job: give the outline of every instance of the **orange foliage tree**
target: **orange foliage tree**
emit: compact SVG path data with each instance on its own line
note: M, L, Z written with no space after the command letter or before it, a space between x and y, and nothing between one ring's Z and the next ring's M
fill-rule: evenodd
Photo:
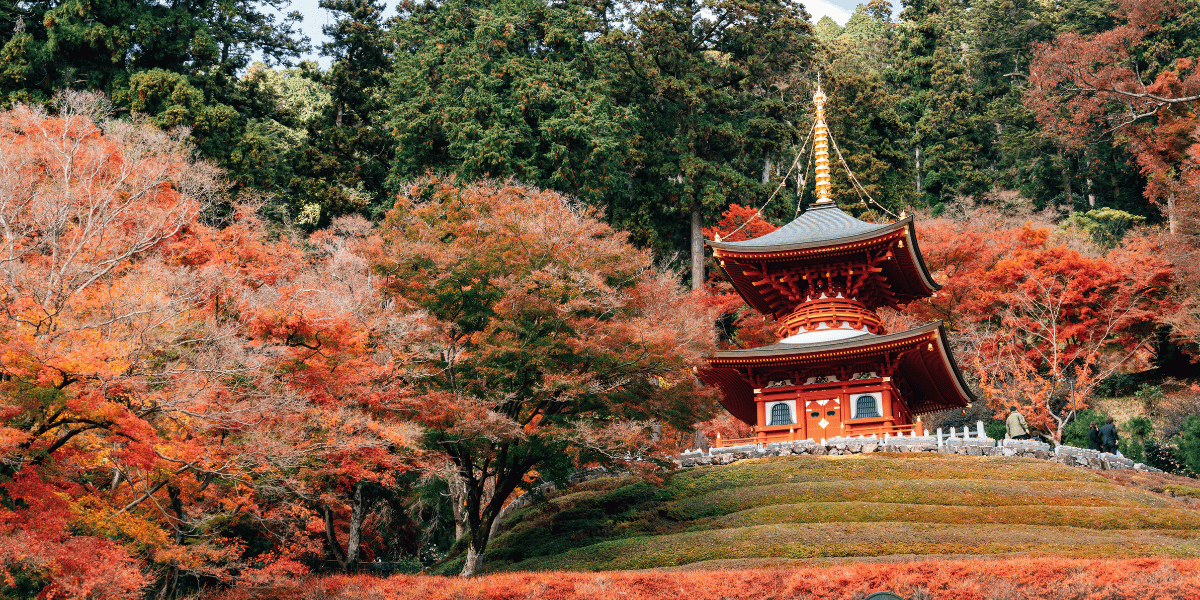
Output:
M464 534L454 552L466 555L462 573L469 576L478 569L495 520L508 496L533 472L547 480L592 463L618 464L625 468L648 468L664 458L658 433L663 426L685 429L697 419L692 368L713 346L712 315L696 297L684 291L673 274L656 266L649 253L631 246L624 235L601 223L594 212L557 194L511 184L461 185L452 180L425 179L414 185L388 214L381 230L383 241L374 263L396 311L412 310L424 316L421 326L405 339L402 353L411 357L394 406L424 428L423 447L448 458L462 483Z
M1192 36L1186 30L1195 24L1195 8L1185 3L1156 0L1118 0L1113 27L1093 34L1065 33L1035 49L1026 101L1042 124L1066 142L1077 146L1111 136L1113 143L1128 144L1146 180L1145 198L1160 206L1168 219L1170 237L1159 242L1160 250L1177 264L1174 308L1162 317L1175 338L1192 357L1200 355L1200 269L1192 258L1200 246L1200 143L1200 57L1185 55L1184 46Z
M1105 377L1123 365L1149 341L1163 312L1170 308L1171 267L1155 250L1152 236L1132 235L1123 246L1103 256L1090 256L1066 245L1070 239L1054 238L1048 228L997 226L1004 219L984 212L964 221L941 219L924 220L919 226L922 248L935 278L945 286L935 297L912 306L914 315L948 321L959 344L959 359L971 367L981 393L1000 416L1012 406L1020 406L1033 426L1057 440L1078 409L1086 408L1088 394Z
M181 402L163 382L174 377L165 353L186 331L198 297L196 282L165 268L156 250L195 218L221 188L213 168L188 159L191 154L181 135L167 134L134 124L104 121L104 132L93 117L104 113L101 97L67 92L56 99L57 116L24 106L0 115L0 226L5 240L0 251L0 389L0 451L3 455L5 509L0 517L3 563L57 593L130 595L147 582L133 558L147 548L163 546L166 530L131 511L141 502L117 510L97 491L108 486L114 497L122 482L145 482L177 469L162 459L161 436L150 422ZM110 540L119 535L133 541L121 547ZM101 559L78 560L85 553Z
M51 596L139 597L149 584L164 598L201 582L261 582L297 574L326 555L351 568L387 523L375 504L415 462L416 427L394 411L395 373L408 362L399 349L421 319L380 302L380 285L367 258L380 242L364 219L347 219L303 242L265 230L248 207L238 207L229 222L206 224L200 215L224 187L214 169L195 160L180 134L104 119L102 97L69 93L61 97L54 115L23 107L0 114L0 319L0 561L9 587Z
M255 220L247 216L219 230L196 227L194 239L180 240L193 267L216 268L224 279L214 309L221 324L237 333L238 347L226 350L240 357L242 385L220 387L204 413L210 446L230 432L243 438L232 451L243 452L254 464L240 475L256 504L251 516L269 524L270 533L281 538L268 560L276 569L297 568L296 559L316 560L328 554L343 568L352 570L364 553L364 536L382 525L372 510L416 463L412 452L417 428L389 409L398 368L406 363L397 343L414 329L414 319L379 302L379 279L372 274L368 255L379 242L370 224L360 217L345 217L300 243L284 239L273 243ZM229 420L222 414L231 407L250 412L254 418Z
M192 160L182 137L127 123L95 121L100 97L68 92L57 97L57 116L24 106L0 114L0 303L0 448L5 483L0 484L5 509L0 511L0 561L55 594L133 595L146 581L133 559L146 548L161 547L168 536L164 528L132 512L140 501L122 509L102 497L116 495L123 481L145 483L179 467L163 460L162 437L151 421L184 402L164 383L174 377L170 355L179 339L193 335L188 324L199 297L197 282L166 268L156 250L194 219L220 188L214 169ZM110 541L117 536L132 540L123 546Z

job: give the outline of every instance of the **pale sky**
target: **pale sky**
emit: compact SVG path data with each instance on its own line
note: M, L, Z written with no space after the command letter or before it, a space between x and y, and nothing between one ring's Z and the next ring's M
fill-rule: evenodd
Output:
M300 12L305 16L300 28L311 40L313 48L312 54L303 58L315 60L325 69L329 66L330 58L316 55L320 44L325 39L321 31L322 26L333 22L329 12L319 7L318 0L293 0L291 7L286 10ZM801 0L811 17L814 24L827 15L840 25L845 25L857 5L869 0ZM389 0L385 18L394 16L396 4L395 0Z

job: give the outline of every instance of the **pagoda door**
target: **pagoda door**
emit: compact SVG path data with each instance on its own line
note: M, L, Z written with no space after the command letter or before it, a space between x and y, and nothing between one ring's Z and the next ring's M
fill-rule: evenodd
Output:
M840 402L836 399L824 399L820 400L810 400L805 403L806 407L805 416L808 436L814 440L826 439L840 436L842 432L841 424L842 420Z

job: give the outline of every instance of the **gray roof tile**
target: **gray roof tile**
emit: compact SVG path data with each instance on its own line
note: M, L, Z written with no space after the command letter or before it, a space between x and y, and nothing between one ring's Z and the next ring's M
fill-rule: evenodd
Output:
M894 223L880 225L863 222L842 211L833 204L812 206L794 220L775 231L757 238L735 242L708 242L712 246L730 250L783 249L799 244L808 245L859 236L894 228Z

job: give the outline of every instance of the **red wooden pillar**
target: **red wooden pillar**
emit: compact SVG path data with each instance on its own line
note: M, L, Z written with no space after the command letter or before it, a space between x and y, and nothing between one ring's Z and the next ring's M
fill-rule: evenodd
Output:
M757 407L757 437L759 443L766 443L766 433L764 429L766 425L766 420L765 403L761 393L761 389L754 390Z
M890 377L883 377L884 384L881 390L881 403L882 415L885 419L885 427L891 428L895 425L894 410L893 412L892 401L893 397L892 388L890 381Z

